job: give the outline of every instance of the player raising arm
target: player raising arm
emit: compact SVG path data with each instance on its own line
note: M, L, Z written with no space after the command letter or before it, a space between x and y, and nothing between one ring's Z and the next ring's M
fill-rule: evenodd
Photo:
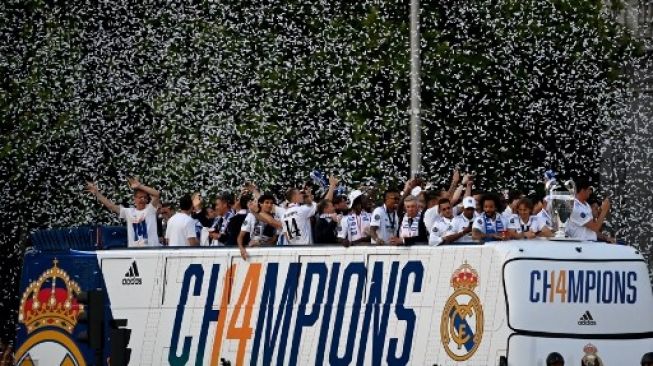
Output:
M121 219L126 220L128 233L128 246L160 246L157 233L157 209L160 204L160 193L156 190L143 184L136 178L128 178L129 187L134 191L134 207L125 207L116 204L101 193L94 182L87 182L86 191L92 194L106 207L111 211L117 213Z
M576 194L572 211L569 219L565 228L566 234L569 237L581 240L589 240L596 241L604 223L610 208L610 203L607 198L603 200L600 211L599 217L595 219L593 216L591 207L588 202L588 200L593 191L593 187L590 184L589 180L585 179L580 179L576 184Z
M311 217L315 215L317 206L313 199L311 192L307 189L301 191L295 188L290 188L285 196L289 203L287 210L283 213L282 217L283 231L288 240L289 244L294 245L308 245L313 243L311 224Z

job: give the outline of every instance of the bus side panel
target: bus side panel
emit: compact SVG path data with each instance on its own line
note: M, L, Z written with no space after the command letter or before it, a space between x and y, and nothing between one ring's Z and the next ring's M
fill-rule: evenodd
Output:
M247 262L243 262L235 251L221 251L219 257L212 252L185 251L158 258L116 258L114 271L109 274L109 262L103 259L104 275L116 277L109 285L116 318L127 318L133 332L130 344L133 364L199 365L223 358L235 364L323 364L336 363L374 365L381 364L428 364L453 365L463 361L470 366L493 364L497 350L506 349L505 313L499 273L501 261L491 249L479 247L440 248L414 247L410 248L329 248L323 252L313 249L281 250L260 250ZM452 286L452 277L461 273L465 267L477 272L476 283L469 283L468 287ZM136 261L143 285L123 285L123 281ZM450 308L445 312L447 305L455 304L457 310ZM442 342L442 335L449 338L449 342ZM465 339L472 332L475 338Z

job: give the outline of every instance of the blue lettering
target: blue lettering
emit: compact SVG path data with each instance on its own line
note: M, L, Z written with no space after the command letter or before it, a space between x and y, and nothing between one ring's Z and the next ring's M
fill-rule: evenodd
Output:
M636 303L637 299L637 288L635 283L633 282L637 281L637 273L632 271L627 273L627 285L628 289L632 292L626 296L626 300L628 304L632 304Z
M535 270L533 270L532 272L531 270L530 280L531 278L530 285L530 301L534 303L536 303L540 301L540 296L538 292L536 292L535 287L535 282L540 280L541 279L541 275L539 271Z
M347 266L344 272L340 295L338 303L329 358L330 365L348 365L352 362L353 356L353 352L360 314L362 295L366 278L366 269L364 263L358 262L353 262ZM341 359L338 355L339 346L342 330L342 326L350 284L354 275L357 277L355 296L352 308L347 340L345 346L345 354Z
M613 299L613 284L614 280L612 271L604 271L602 277L602 281L603 285L601 293L601 301L607 304L612 303Z
M363 323L361 330L361 337L357 361L357 365L364 364L365 355L372 314L374 315L374 321L372 329L372 365L381 365L387 332L388 320L390 312L390 307L393 302L398 273L399 262L392 262L385 301L382 300L382 290L385 283L383 280L383 262L375 262L371 282L370 291L365 309L365 313ZM381 304L383 308L382 314L380 311Z
M548 293L552 288L552 284L549 283L549 278L548 271L546 270L544 271L543 272L543 285L542 289L543 289L542 293L542 297L543 303L547 302Z
M586 281L585 288L585 301L587 304L590 300L590 294L591 290L595 290L597 285L596 280L596 272L592 271L587 271Z
M220 269L220 264L213 264L211 274L208 292L204 310L204 314L201 329L195 365L200 366L204 364L203 360L206 346L206 341L209 324L218 320L219 310L213 310L214 302Z
M580 303L584 302L584 281L585 275L584 277L585 270L575 271L571 270L568 271L569 277L569 303ZM575 276L576 272L578 274L578 278L576 282Z
M617 270L614 274L615 278L614 282L615 292L614 299L615 303L625 304L626 299L625 301L626 283L626 277L625 272L618 272Z
M308 327L314 325L317 321L319 317L320 309L324 295L326 282L328 274L328 269L324 263L309 263L306 269L304 286L302 292L302 297L298 308L292 346L290 356L289 365L296 365L299 352L299 348L303 327ZM310 314L306 314L306 307L308 303L314 276L315 274L318 278L317 290Z
M389 366L402 365L407 365L409 361L416 318L414 310L404 307L409 277L414 273L414 279L412 292L421 292L424 269L422 263L418 261L409 261L403 269L399 287L396 307L395 312L398 320L402 320L406 322L406 330L403 351L399 357L396 356L398 345L398 339L393 337L390 341L387 359Z
M284 364L285 353L288 334L288 330L292 314L292 310L298 286L298 280L301 270L301 263L291 263L289 267L288 273L283 290L281 300L278 311L274 309L278 270L278 263L268 263L267 270L261 300L250 365L257 365L262 332L265 327L265 338L263 346L263 356L262 365L269 365L273 363L272 358L276 344L279 341L278 354L276 364ZM279 335L279 328L283 317L283 327ZM273 325L273 313L278 314Z
M199 296L201 290L204 272L202 266L199 264L191 264L185 272L182 286L181 295L177 308L168 358L168 360L171 366L185 365L189 360L192 337L188 336L184 338L182 353L180 356L177 356L177 349L179 341L180 331L186 303L187 303L191 279L195 278L193 290L193 296Z
M597 305L601 303L601 293L604 286L603 287L602 279L602 275L601 271L597 271L596 277L597 281L596 301Z
M329 282L329 288L327 296L327 301L324 307L323 317L321 327L318 347L315 360L317 366L322 366L324 363L324 354L332 311L339 274L340 263L335 262L333 265Z

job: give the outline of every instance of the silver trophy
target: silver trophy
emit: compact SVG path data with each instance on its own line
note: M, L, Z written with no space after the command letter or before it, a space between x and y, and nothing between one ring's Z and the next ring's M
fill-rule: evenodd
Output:
M552 228L555 232L555 239L565 239L565 228L573 208L576 189L575 184L571 179L564 182L564 186L559 185L554 177L551 181L547 181L546 186L548 193L547 212L551 218Z

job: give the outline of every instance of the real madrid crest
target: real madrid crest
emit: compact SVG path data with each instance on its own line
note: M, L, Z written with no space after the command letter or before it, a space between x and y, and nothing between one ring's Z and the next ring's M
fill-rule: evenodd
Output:
M28 337L17 351L15 357L17 366L33 366L47 359L47 365L66 366L86 366L84 358L76 344L71 338L72 333L77 323L78 316L83 312L83 306L77 303L75 296L81 291L79 285L69 277L67 273L58 267L58 263L55 259L52 267L43 273L38 280L31 283L24 292L20 303L19 314L19 322L25 326Z
M478 348L482 340L484 319L482 306L478 297L474 291L479 282L479 274L466 262L454 272L450 282L454 291L447 301L441 317L440 331L442 344L449 357L456 361L464 361L472 357Z

